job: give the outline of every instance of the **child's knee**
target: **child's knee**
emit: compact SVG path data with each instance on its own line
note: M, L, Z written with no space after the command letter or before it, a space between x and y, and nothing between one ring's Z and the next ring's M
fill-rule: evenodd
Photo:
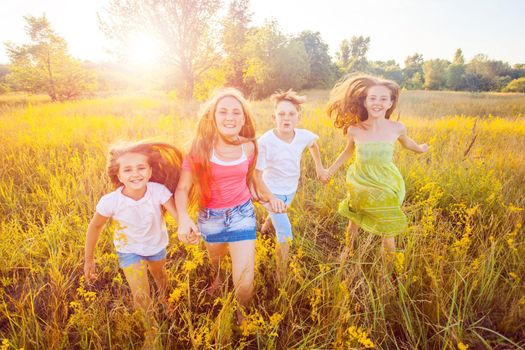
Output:
M254 285L253 280L254 282L253 276L251 279L250 276L246 276L245 278L241 278L238 282L236 288L238 293L243 294L249 294L253 291Z
M236 283L238 288L244 288L253 284L254 276L254 270L251 268L246 267L248 268L243 269L237 277L236 279Z

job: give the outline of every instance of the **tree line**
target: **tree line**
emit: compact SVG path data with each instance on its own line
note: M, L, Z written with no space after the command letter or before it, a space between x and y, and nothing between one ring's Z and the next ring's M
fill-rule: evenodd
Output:
M525 92L525 64L510 65L479 53L466 63L461 49L457 49L452 59L425 59L418 52L406 57L403 68L394 60L372 61L367 58L370 42L370 37L356 36L342 41L334 58L330 56L328 47L320 33L306 30L294 35L283 34L276 21L269 21L260 26L253 26L249 0L233 0L229 2L224 16L219 19L218 14L224 3L219 0L113 0L99 15L100 28L112 41L117 55L131 34L146 29L165 43L164 72L157 80L157 87L175 91L183 98L205 98L211 89L225 85L236 87L254 98L265 98L278 88L299 90L330 87L343 76L358 72L372 74L396 81L402 87L408 89ZM53 31L48 20L44 17L26 17L31 44L21 45L6 43L10 64L0 68L0 91L17 90L47 93L54 100L71 99L93 91L123 88L124 75L117 77L114 69L106 65L79 61L69 55L66 42Z

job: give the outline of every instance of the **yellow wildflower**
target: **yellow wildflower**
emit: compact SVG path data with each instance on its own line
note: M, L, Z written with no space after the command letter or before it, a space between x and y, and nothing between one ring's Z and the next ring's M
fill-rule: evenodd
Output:
M469 347L469 345L462 343L464 342L460 342L457 344L458 350L467 350Z
M350 338L350 340L354 340L358 342L366 348L375 348L375 344L373 343L371 339L369 339L367 333L360 327L352 326L347 329L347 332Z
M395 255L395 259L394 264L396 272L400 276L403 272L405 264L405 256L404 252L396 252Z

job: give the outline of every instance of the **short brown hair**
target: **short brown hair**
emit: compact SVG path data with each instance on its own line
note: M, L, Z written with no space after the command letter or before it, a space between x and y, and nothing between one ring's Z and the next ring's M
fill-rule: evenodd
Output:
M274 109L277 107L278 103L284 101L288 101L292 103L296 108L299 111L301 111L301 104L305 103L306 101L306 96L301 96L296 93L293 89L290 89L286 91L279 90L275 92L275 93L271 95L271 100L273 101L274 105Z

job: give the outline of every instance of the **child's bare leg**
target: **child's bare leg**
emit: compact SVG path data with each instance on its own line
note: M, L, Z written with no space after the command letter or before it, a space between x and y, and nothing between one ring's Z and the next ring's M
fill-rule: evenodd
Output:
M386 269L386 271L390 273L393 269L393 264L395 257L395 252L396 246L394 237L384 237L386 238L382 238L382 249L381 249L383 264Z
M206 243L206 247L208 252L212 267L212 269L215 275L208 289L208 293L212 294L212 295L216 293L222 282L222 277L221 273L220 264L221 258L227 254L228 248L227 243Z
M287 213L276 213L270 212L269 216L276 232L276 244L275 248L276 256L276 274L277 282L280 283L283 281L287 274L289 254L290 243L293 239L291 223Z
M124 273L131 290L134 303L134 307L146 310L151 309L151 301L149 283L147 273L147 265L145 261L141 260L140 262L133 264L123 268Z
M232 274L236 297L241 308L243 308L247 306L252 297L253 290L255 258L255 240L243 240L245 241L231 242L229 244L229 249L232 262ZM240 325L244 318L241 311L237 310L237 321Z
M348 224L347 229L345 233L345 245L341 254L341 260L345 260L350 256L353 254L355 242L358 232L358 225L354 223L350 220Z
M149 270L153 277L155 281L158 291L159 298L162 303L166 305L167 299L166 301L167 295L167 272L165 267L166 259L164 259L157 261L149 261L147 262Z
M156 325L153 313L152 301L150 294L150 289L147 272L148 269L145 261L141 259L141 261L123 268L124 273L131 290L135 309L141 310L144 314L145 325L146 329L150 329Z
M287 272L289 257L289 242L278 242L276 245L276 254L277 276L277 280L279 283L283 282L286 276Z

